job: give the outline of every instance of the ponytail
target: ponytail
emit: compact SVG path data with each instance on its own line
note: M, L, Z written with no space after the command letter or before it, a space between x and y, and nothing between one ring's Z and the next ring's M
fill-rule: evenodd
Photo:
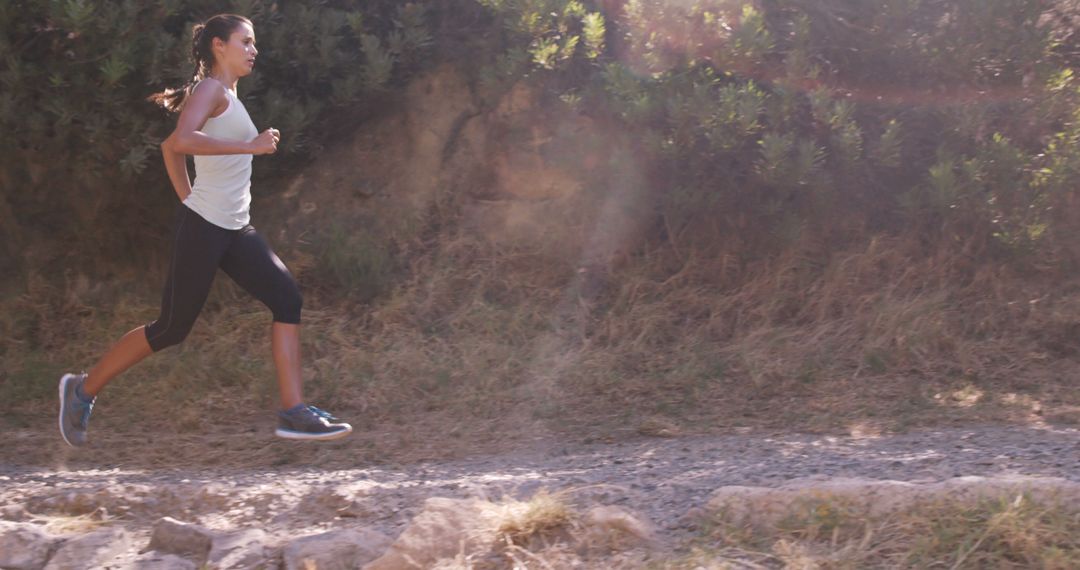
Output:
M176 88L167 88L160 92L150 95L147 100L161 106L169 112L178 112L182 110L185 102L197 83L209 75L213 67L214 61L212 46L213 37L227 42L231 34L239 24L244 23L252 25L250 20L242 16L231 14L220 14L211 18L204 23L194 25L192 32L191 58L194 63L194 70L191 78L180 87Z

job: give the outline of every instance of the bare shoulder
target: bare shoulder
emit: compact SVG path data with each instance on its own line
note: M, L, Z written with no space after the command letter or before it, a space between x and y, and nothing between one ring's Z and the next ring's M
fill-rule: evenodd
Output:
M229 103L225 91L224 85L220 82L211 78L206 78L199 82L185 100L177 124L177 131L184 133L201 130L209 118L217 117L227 109Z
M224 102L226 99L226 88L223 83L213 78L208 77L203 79L196 84L192 92L192 97L197 97L203 100L210 101L215 103L219 101Z
M213 77L207 77L202 79L196 84L192 93L193 95L201 93L213 96L225 96L225 85Z
M228 101L226 93L226 87L219 81L213 78L208 78L203 79L196 84L191 94L191 102L194 106L206 111L209 116L216 116L225 111L228 105Z

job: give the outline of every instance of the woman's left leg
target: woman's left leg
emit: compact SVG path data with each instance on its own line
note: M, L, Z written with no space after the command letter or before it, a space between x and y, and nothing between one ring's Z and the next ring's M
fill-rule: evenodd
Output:
M322 410L303 404L300 344L300 318L302 300L297 283L284 264L272 250L267 242L249 225L236 237L219 266L239 285L271 309L273 315L272 334L272 348L281 399L280 426L276 432L279 436L294 439L335 439L351 432L350 424L337 422L336 418Z
M272 325L271 338L272 352L277 372L279 390L281 397L281 406L283 410L289 409L303 402L302 391L302 374L300 348L300 325L275 321Z
M300 317L302 306L302 299L297 283L283 263L272 250L269 244L249 225L236 236L219 265L236 283L271 309L273 315L272 334L272 349L278 380L282 409L289 409L302 402L302 375L300 349Z

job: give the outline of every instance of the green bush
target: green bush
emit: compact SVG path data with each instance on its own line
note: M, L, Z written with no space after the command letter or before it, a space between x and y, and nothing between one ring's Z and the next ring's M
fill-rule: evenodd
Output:
M256 72L240 83L241 96L258 127L276 126L284 134L275 163L292 164L320 148L330 127L364 116L363 107L382 92L393 89L422 65L433 41L429 28L427 3L383 0L373 2L236 0L230 3L188 0L158 2L67 0L30 0L0 3L0 126L8 135L0 139L0 239L4 244L0 272L10 275L22 265L41 267L63 260L63 267L86 270L113 257L88 256L80 265L78 253L126 251L132 243L145 243L146 220L163 221L168 215L149 215L174 199L159 158L158 144L175 125L175 119L145 100L149 94L182 83L192 75L193 65L189 60L192 25L222 11L238 12L253 19L261 54ZM44 238L71 246L52 253L32 245ZM256 168L256 175L274 174L273 168Z
M751 247L743 254L784 247L809 231L828 239L847 239L875 231L912 232L941 245L1021 260L1015 253L1037 253L1045 260L1063 262L1078 259L1069 245L1077 216L1067 213L1076 193L1069 183L1080 164L1076 151L1077 85L1069 66L1070 5L1027 0L918 0L851 2L844 0L702 0L674 3L663 0L632 0L618 4L569 0L480 0L501 27L503 48L481 77L505 84L523 76L587 113L622 121L654 159L663 230L688 241L688 247L712 248L736 232ZM581 40L587 27L600 32L585 50Z
M1080 221L1069 205L1076 203L1078 84L1071 70L1073 3L1032 0L758 0L627 0L479 0L475 3L237 0L228 4L199 0L91 2L87 0L28 0L0 5L0 126L10 135L0 141L0 273L13 276L18 268L101 270L107 260L138 255L147 231L166 219L172 195L156 148L175 120L144 101L145 95L186 80L191 23L227 9L253 18L262 52L257 73L240 84L246 104L260 127L273 125L284 132L280 155L262 159L256 176L279 176L389 99L408 77L433 59L488 60L476 76L479 95L489 102L522 77L579 112L620 123L649 157L663 231L687 247L710 249L737 233L748 255L781 248L812 232L827 241L848 239L872 231L912 232L933 243L1019 259L1019 254L1064 268L1080 259L1071 238ZM118 252L106 260L80 253Z

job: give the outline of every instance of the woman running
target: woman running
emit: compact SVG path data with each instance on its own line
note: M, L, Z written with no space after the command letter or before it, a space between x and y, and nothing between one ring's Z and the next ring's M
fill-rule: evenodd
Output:
M290 439L325 440L346 436L353 428L324 411L303 403L299 334L302 300L296 281L260 234L249 223L250 183L253 155L275 153L280 134L272 128L259 133L236 94L237 80L251 73L258 53L252 22L240 15L216 15L193 29L194 77L181 88L166 90L149 98L170 111L180 113L175 131L160 145L168 175L181 202L175 212L171 261L158 319L126 333L86 374L65 374L59 381L60 408L59 425L63 439L72 447L85 444L88 422L96 397L110 380L155 352L184 341L203 306L218 267L272 311L272 348L281 399L277 436ZM193 154L196 174L194 184L189 180L185 156Z

